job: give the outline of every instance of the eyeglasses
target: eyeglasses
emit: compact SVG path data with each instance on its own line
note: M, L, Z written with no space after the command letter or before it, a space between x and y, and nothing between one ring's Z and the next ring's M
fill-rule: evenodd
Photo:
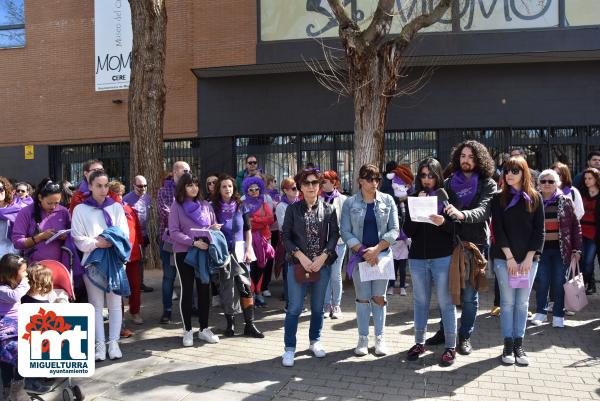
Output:
M518 168L514 168L510 169L504 169L503 171L504 175L507 175L509 172L513 174L513 175L517 175L520 174L521 170Z
M313 180L311 181L305 181L304 180L303 185L308 186L317 186L321 183L320 182L319 180Z
M248 192L259 192L260 190L260 188L256 188L252 187L253 188L248 188Z
M540 184L555 184L555 180L540 180Z
M434 179L437 177L432 173L420 173L419 176L422 179Z
M247 164L254 165L255 165L259 162L255 161L247 161Z
M149 184L144 184L140 185L136 184L135 186L140 189L146 188L148 185Z

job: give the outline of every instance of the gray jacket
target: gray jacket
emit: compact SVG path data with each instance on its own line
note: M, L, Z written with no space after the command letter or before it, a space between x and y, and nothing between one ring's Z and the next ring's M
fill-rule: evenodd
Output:
M342 208L341 227L341 234L342 238L349 248L362 244L363 227L367 208L367 203L364 202L361 192L358 193L348 198L344 203ZM392 246L399 235L399 224L397 207L392 196L377 191L375 199L374 211L377 223L379 241L384 240Z

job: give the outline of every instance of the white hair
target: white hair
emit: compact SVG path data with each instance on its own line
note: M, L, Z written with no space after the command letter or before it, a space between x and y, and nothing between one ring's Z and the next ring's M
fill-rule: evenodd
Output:
M558 188L559 186L559 189L561 185L561 181L558 173L555 171L551 169L546 169L541 172L538 177L538 185L540 184L540 180L544 177L551 176L554 180Z

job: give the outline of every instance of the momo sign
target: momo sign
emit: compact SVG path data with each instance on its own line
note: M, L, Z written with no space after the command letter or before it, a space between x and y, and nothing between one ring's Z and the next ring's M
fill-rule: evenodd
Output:
M92 304L22 304L19 309L18 324L18 372L25 377L90 377L95 371L94 339L94 310Z
M128 0L95 0L95 83L96 91L128 89L130 80L132 37L131 14Z

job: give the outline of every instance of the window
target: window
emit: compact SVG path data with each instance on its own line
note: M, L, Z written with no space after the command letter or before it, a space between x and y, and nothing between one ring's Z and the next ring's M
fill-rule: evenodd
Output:
M8 48L25 47L25 25L24 0L0 0L0 48Z

